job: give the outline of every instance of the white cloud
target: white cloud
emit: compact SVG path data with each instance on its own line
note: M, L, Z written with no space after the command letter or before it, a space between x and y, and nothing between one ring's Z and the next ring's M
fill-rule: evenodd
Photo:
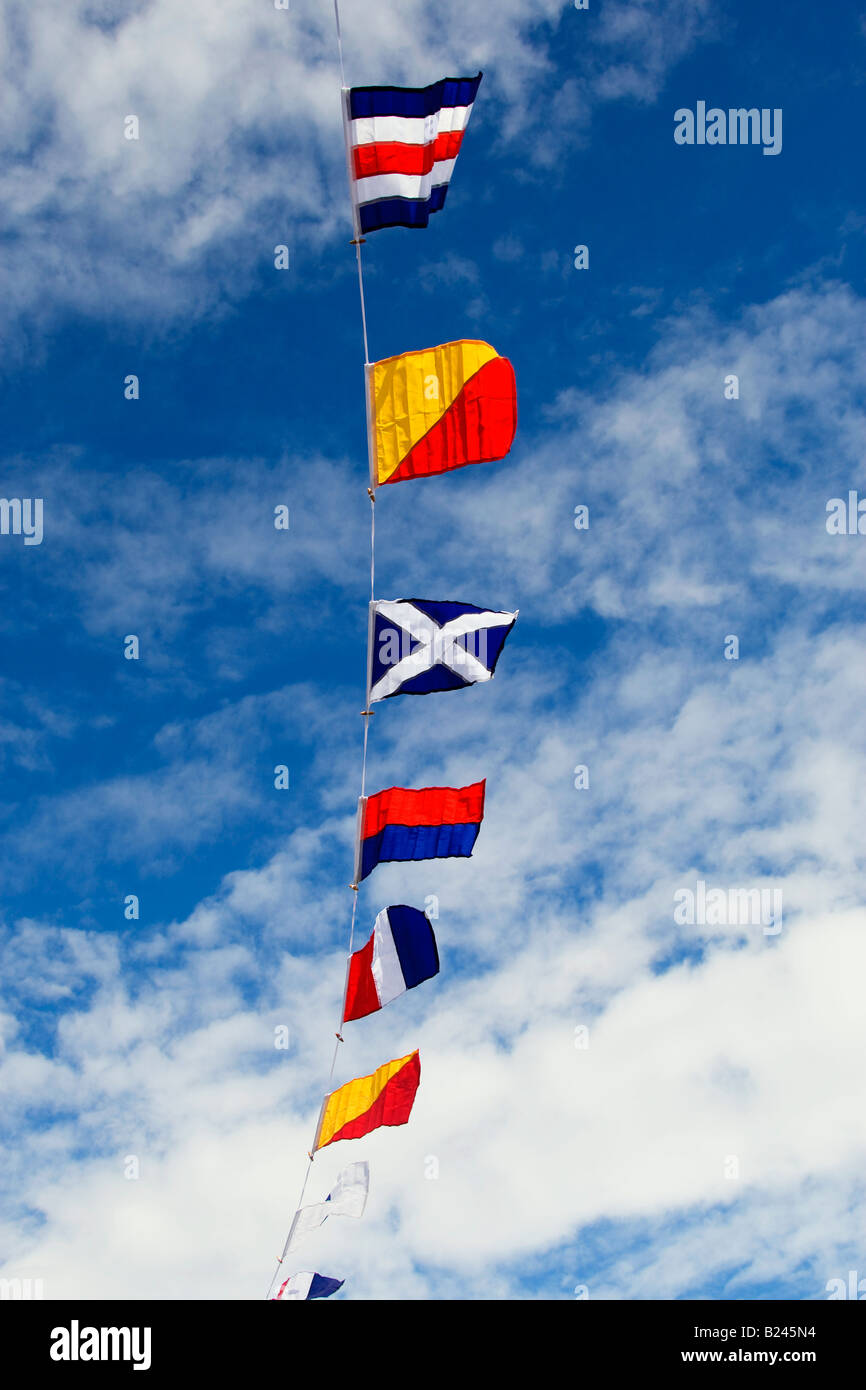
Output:
M519 434L509 461L455 473L446 488L427 481L379 497L379 587L391 597L436 586L447 572L455 595L522 609L525 620L543 624L586 612L640 627L650 620L673 632L696 623L714 644L740 627L747 650L759 637L747 627L761 603L800 586L803 622L834 593L853 603L864 591L857 537L827 535L826 502L856 485L862 452L864 372L860 347L866 327L863 301L841 284L797 289L745 311L739 323L722 324L701 307L672 319L644 369L618 376L601 398L565 391L549 409L550 432L530 440ZM221 615L223 600L236 598L254 585L261 596L256 635L285 631L288 597L317 582L328 604L357 603L357 575L365 567L366 503L354 465L315 456L268 464L254 459L211 459L182 465L170 479L148 474L131 480L121 497L106 486L107 474L70 459L6 463L8 493L36 469L52 523L40 554L40 578L48 585L73 586L81 620L96 635L148 631L148 672L160 674L179 631L195 639L191 618ZM247 632L227 626L201 654L202 672L244 673ZM421 501L435 546L390 547L388 535L414 533ZM288 500L292 530L274 531L273 504ZM580 502L590 507L590 530L574 530L574 509ZM291 606L292 625L314 621L307 603ZM725 377L739 377L740 399L724 399Z
M33 325L48 328L58 313L120 314L162 325L214 310L222 298L242 295L272 256L273 245L314 231L317 243L343 229L347 217L335 39L330 5L297 3L283 12L253 0L218 6L207 0L154 0L145 7L75 0L50 10L18 0L6 0L0 13L6 57L0 72L0 120L5 158L0 190L6 236L0 284L7 333L23 319L31 325L6 346L34 352ZM707 32L707 0L667 0L650 15L642 0L606 5L600 25L589 32L586 83L566 82L553 103L545 102L542 141L534 84L551 79L562 31L585 20L560 0L507 0L482 8L444 0L434 8L416 0L385 7L343 0L348 81L426 83L442 72L483 68L496 113L488 128L528 143L529 158L555 160L557 146L582 136L594 103L624 96L650 100L666 70ZM124 138L124 120L131 113L139 118L139 140Z
M362 1024L347 1025L336 1078L358 1074L420 1043L423 1079L412 1124L316 1159L312 1189L322 1196L339 1166L362 1151L373 1161L373 1194L362 1224L328 1222L315 1249L318 1269L350 1276L352 1297L507 1296L519 1288L521 1267L539 1267L550 1297L590 1281L593 1296L684 1296L707 1281L776 1279L814 1298L847 1261L851 1232L862 1220L862 1140L856 1105L864 951L863 803L866 774L856 553L824 530L824 502L857 468L863 302L839 286L781 296L725 330L701 311L673 322L645 371L620 377L603 401L561 400L551 441L426 493L437 562L470 601L521 604L522 615L492 686L425 701L394 701L373 720L369 786L489 777L488 813L473 861L380 868L363 893L357 931L364 940L377 905L438 894L442 976ZM20 1024L8 1032L0 1072L13 1116L37 1110L7 1174L6 1275L44 1277L49 1295L261 1297L288 1224L333 1046L350 890L319 870L323 853L348 852L358 735L324 718L314 724L316 793L295 806L295 828L262 868L234 868L187 920L121 939L21 922L5 929L1 1007ZM776 884L784 894L783 932L677 925L672 895L700 878L724 888ZM159 752L177 762L180 804L187 797L182 768L230 739L250 747L261 706L254 700L161 734ZM559 613L618 613L601 651L568 651L543 606L556 591ZM388 587L410 593L434 575L417 551L411 590L392 558ZM580 499L594 506L590 532L575 533L570 513ZM404 525L409 489L387 502L387 527ZM723 660L722 637L740 631L740 662ZM740 373L741 401L722 399L726 371ZM574 764L590 766L590 790L573 788ZM141 1157L141 1179L123 1179L125 1155ZM278 1023L293 1035L287 1055L272 1046ZM48 1003L69 998L55 1038ZM586 1234L606 1223L614 1234L597 1249ZM525 619L537 618L536 641L520 646ZM574 1048L574 1027L586 1024L590 1048ZM424 1177L428 1157L439 1159L440 1177Z

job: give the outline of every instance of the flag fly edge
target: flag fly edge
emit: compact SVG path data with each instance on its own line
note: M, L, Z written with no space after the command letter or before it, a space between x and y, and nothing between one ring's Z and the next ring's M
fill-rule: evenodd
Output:
M330 1097L330 1092L324 1096L321 1105L311 1152L311 1156L317 1152L319 1140L327 1104ZM295 1222L298 1214L296 1213ZM293 1229L295 1224L293 1221Z
M344 85L341 89L341 105L346 165L349 186L354 238L357 239L361 236L359 214L356 197L355 184L352 171L352 162L350 138L349 115L350 89Z
M367 677L366 688L365 709L369 709L372 686L373 649L374 641L376 606L376 600L371 598L368 608L367 662Z
M367 798L363 796L358 799L356 826L356 842L353 886L357 887L360 882L360 876L362 861L362 832Z
M365 363L365 400L367 435L369 486L373 494L379 485L378 478L377 454L375 436L374 370L378 363Z

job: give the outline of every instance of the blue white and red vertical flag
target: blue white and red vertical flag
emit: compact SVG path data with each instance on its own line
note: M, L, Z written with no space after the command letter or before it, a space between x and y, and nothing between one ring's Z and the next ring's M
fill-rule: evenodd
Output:
M449 183L482 74L469 78L445 78L421 90L386 86L346 89L343 96L350 181L357 231L363 234L390 226L426 227L430 215L443 207Z
M408 990L433 977L439 972L439 956L432 927L426 915L418 909L404 905L393 905L379 912L371 936L365 946L351 955L348 969L343 1021L358 1019L375 1012Z
M331 1278L309 1271L302 1271L290 1276L283 1281L277 1283L276 1290L271 1301L303 1301L328 1297L340 1289L345 1281Z

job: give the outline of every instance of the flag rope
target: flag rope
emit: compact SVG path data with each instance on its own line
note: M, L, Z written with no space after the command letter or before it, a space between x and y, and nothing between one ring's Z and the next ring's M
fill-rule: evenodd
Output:
M364 239L360 234L352 189L348 126L346 117L348 88L346 88L339 7L339 0L334 0L334 7L341 82L341 96L348 177L354 236L351 244L355 246L364 357L365 397L368 390L367 370L370 366L365 295L361 249ZM283 1249L268 1287L265 1300L269 1299L289 1249L303 1202L313 1163L313 1150L307 1153L308 1161L295 1211ZM375 496L372 488L368 487L370 506L370 602L375 601ZM365 797L369 730L369 720L374 712L367 708L367 683L365 679L365 708L360 712L364 718L360 798ZM357 911L359 885L352 882L352 908L350 922L346 982L353 948ZM338 1052L343 1039L341 1033L346 994L345 985L341 1000L341 1016L329 1072L326 1090L327 1095L333 1080ZM318 1118L314 1142L318 1135Z

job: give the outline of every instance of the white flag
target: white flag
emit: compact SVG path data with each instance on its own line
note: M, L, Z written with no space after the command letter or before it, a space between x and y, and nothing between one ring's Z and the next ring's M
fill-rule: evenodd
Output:
M340 1173L333 1189L325 1201L300 1209L297 1213L291 1229L287 1250L292 1250L311 1232L319 1227L329 1216L338 1215L360 1218L364 1212L369 1188L369 1165L367 1161L358 1161L351 1164Z

